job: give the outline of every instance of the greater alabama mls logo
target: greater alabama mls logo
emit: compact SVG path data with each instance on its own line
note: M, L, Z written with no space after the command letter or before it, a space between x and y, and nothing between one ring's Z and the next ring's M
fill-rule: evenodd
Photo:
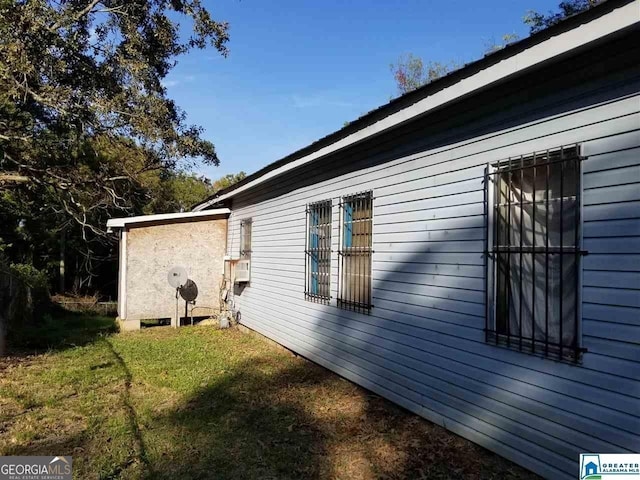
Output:
M623 480L640 480L640 454L613 454L591 453L580 454L580 480L608 480L612 479Z
M8 456L6 457L0 457L0 480L72 480L72 457L68 456Z

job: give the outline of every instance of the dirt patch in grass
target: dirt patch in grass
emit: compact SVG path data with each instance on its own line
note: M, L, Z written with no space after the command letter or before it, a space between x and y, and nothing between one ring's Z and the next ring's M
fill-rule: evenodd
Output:
M214 478L218 479L321 478L349 479L394 478L528 479L537 477L509 462L338 377L327 370L238 331L220 331L205 327L188 327L177 330L164 328L111 336L100 335L88 344L37 355L0 360L0 455L24 454L73 455L76 478Z

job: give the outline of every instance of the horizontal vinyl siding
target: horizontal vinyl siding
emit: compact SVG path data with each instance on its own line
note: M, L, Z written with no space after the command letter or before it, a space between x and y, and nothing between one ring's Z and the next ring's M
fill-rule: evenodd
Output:
M523 123L473 137L463 130L481 127L472 125L447 133L453 140L419 151L406 145L420 143L419 133L405 136L399 146L383 139L358 153L346 152L334 158L336 168L361 159L359 155L389 160L311 184L298 184L328 166L313 166L234 200L229 226L228 253L238 254L240 219L253 217L252 283L233 299L242 316L242 323L351 380L399 404L549 478L576 478L578 453L639 451L640 447L640 195L640 102L638 78L632 85L615 83L619 98L603 100L602 81L590 91L582 84L575 95L557 93L548 116L538 114L535 121L522 112ZM589 253L583 260L582 324L583 344L588 350L579 366L496 347L484 342L485 290L484 267L485 213L483 176L486 165L508 157L581 142L583 153L583 244ZM371 188L374 193L373 309L370 316L337 309L335 305L338 276L338 197ZM326 199L333 199L331 305L304 301L305 204Z
M583 185L585 202L588 198L598 210L599 217L585 217L583 232L585 247L588 251L583 270L583 342L597 352L625 360L632 364L640 361L640 204L640 133L634 132L618 137L607 138L585 144L583 150L586 159L583 163ZM621 368L621 374L631 371L636 372L633 368ZM604 212L612 214L605 217Z

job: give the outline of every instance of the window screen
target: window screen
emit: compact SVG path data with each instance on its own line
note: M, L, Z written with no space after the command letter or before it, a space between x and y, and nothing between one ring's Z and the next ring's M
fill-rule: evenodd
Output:
M493 341L529 351L577 359L579 354L579 313L580 217L580 161L576 147L511 159L494 166L487 184L491 186L493 203L490 252L491 274L489 290L493 290L493 321L488 323L487 334Z
M373 208L373 193L369 191L341 198L341 205L342 228L339 255L340 280L338 302L339 307L365 313L369 313L372 306L371 297L372 228Z
M307 210L307 227L306 270L306 276L305 295L308 300L327 302L330 298L331 254L332 203L330 199L308 205Z

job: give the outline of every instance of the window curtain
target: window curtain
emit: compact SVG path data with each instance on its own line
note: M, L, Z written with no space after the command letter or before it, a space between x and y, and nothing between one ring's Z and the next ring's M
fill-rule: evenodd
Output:
M549 345L573 346L577 336L575 319L577 287L577 275L575 245L577 204L576 199L577 161L566 161L563 173L559 162L550 166L531 167L498 174L498 211L497 242L500 247L511 247L508 254L504 249L498 254L497 269L497 279L496 332L526 339L535 339L537 348L548 339ZM545 254L546 242L553 253Z

